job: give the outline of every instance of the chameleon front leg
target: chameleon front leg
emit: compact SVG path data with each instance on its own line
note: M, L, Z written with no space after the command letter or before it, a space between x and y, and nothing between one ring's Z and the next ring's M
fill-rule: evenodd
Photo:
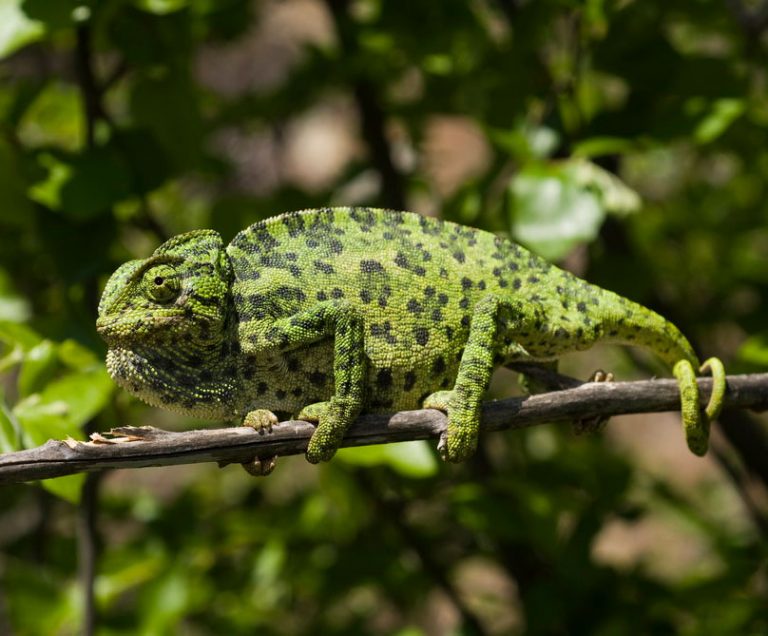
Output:
M298 414L297 418L319 423L309 442L306 457L312 463L329 460L336 452L346 431L362 409L365 375L364 327L362 315L347 301L327 301L287 318L277 320L266 332L264 337L267 342L278 347L283 352L303 347L327 337L332 337L334 342L334 358L333 362L335 386L334 393L328 401L316 403L306 407Z
M423 403L423 408L434 408L446 412L448 416L447 432L441 437L438 448L444 460L458 462L467 459L476 449L479 432L480 406L483 395L487 391L494 368L495 356L504 347L499 336L503 327L499 318L503 304L497 296L487 295L478 302L473 311L468 339L461 359L455 384L452 390L436 392L428 396Z

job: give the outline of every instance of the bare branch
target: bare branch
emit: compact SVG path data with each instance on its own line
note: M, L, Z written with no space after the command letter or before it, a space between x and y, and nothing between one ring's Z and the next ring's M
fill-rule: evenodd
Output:
M217 462L221 465L250 461L255 456L266 458L304 453L314 428L311 423L300 421L287 421L276 425L270 434L242 427L171 432L151 427L126 427L114 429L108 434L94 434L89 442L52 440L37 448L0 455L0 484L8 484L110 468L128 468L209 462ZM482 432L522 428L550 422L567 422L599 416L679 410L679 391L675 381L666 379L631 382L586 383L574 388L525 397L489 402L483 405ZM357 420L344 438L342 446L348 447L436 438L446 429L446 416L438 410L425 409L385 415L364 415ZM768 409L768 373L727 377L726 408ZM699 380L703 401L709 397L712 379L703 378Z

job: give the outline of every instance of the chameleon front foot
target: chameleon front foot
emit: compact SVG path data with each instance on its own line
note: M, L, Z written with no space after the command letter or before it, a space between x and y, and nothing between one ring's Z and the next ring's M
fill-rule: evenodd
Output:
M573 430L578 435L586 433L599 433L603 430L611 417L600 415L593 417L580 419L573 422ZM613 373L598 369L593 373L588 382L613 382L614 378Z
M310 440L306 453L306 457L309 462L314 464L331 459L339 448L345 432L357 416L360 410L360 405L353 401L333 397L329 401L315 403L307 406L297 415L297 419L316 423L317 427Z
M682 360L675 364L673 372L678 382L681 399L681 415L687 444L691 452L699 456L706 454L708 448L710 427L711 421L718 416L723 404L726 387L724 366L718 358L710 358L700 368L701 372L710 371L713 377L712 392L707 406L702 410L696 376L693 366L688 360Z
M439 410L447 414L448 420L447 430L440 437L437 448L442 460L454 463L465 461L474 453L477 447L479 432L479 409L467 408L466 401L461 399L456 390L447 390L434 393L427 397L422 404L423 408L430 408Z
M271 432L272 428L278 421L277 416L269 410L263 409L257 409L248 413L244 419L242 425L250 427L260 433ZM256 456L250 461L241 464L246 472L253 476L261 477L269 475L274 469L276 464L277 455L263 460Z

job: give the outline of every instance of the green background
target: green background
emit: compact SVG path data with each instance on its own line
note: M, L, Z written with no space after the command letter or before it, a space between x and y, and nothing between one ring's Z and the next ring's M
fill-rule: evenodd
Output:
M504 233L595 283L651 306L679 324L703 355L720 355L731 373L763 370L768 362L768 187L768 3L760 0L477 0L473 1L275 0L0 0L0 451L10 451L118 425L204 426L142 405L114 388L103 367L104 347L93 329L98 298L108 275L125 259L147 256L164 239L182 231L211 226L228 240L245 225L284 211L333 204L365 204L414 210ZM81 476L0 489L0 633L19 634L501 634L762 634L768 632L768 437L764 417L741 411L723 415L707 459L688 455L676 414L615 418L602 436L575 436L564 427L544 426L521 432L488 434L470 463L441 465L432 444L418 443L344 451L328 465L312 467L301 458L283 458L271 478L256 481L237 468L200 465L113 472L86 480ZM650 355L624 349L603 347L564 360L564 370L583 379L600 366L625 379L668 374ZM493 398L515 392L515 376L502 372L492 384Z

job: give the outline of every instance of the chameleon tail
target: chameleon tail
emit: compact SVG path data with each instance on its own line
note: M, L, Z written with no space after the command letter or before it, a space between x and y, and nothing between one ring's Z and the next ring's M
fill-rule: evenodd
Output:
M681 402L681 414L687 444L692 453L701 457L707 452L711 420L717 418L722 408L726 387L724 365L718 358L709 358L702 366L689 342L676 326L651 310L620 298L620 304L624 309L624 315L617 319L613 329L609 331L609 339L648 348L665 361L672 369L680 390ZM712 391L707 405L702 411L696 374L711 371L713 379Z

